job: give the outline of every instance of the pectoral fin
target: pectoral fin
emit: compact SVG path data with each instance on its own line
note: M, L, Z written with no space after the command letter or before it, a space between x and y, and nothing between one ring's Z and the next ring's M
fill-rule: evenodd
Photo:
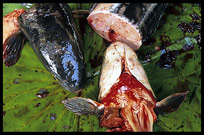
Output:
M104 105L97 102L88 98L74 97L74 98L63 100L62 102L65 106L66 107L71 111L77 114L82 115L97 115L99 117L103 114L104 110Z
M20 57L22 49L24 46L25 42L25 38L22 32L19 29L19 31L14 33L8 37L5 41L3 45L3 58L4 62L7 67L12 66L15 64L16 64Z
M165 98L159 102L156 103L156 108L155 106L154 110L157 115L159 114L163 114L172 112L178 109L186 98L186 97L189 92L190 91L185 91L187 92L180 93L176 93L169 96Z

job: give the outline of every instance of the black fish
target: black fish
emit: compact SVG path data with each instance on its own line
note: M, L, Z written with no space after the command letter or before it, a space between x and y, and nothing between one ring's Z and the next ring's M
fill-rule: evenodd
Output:
M23 32L29 43L43 64L50 73L54 75L54 77L58 79L59 83L66 89L70 91L76 91L80 90L84 82L85 75L84 66L84 59L82 49L82 42L81 40L71 13L71 9L69 8L67 4L43 3L38 3L30 9L18 17L18 21L20 28Z

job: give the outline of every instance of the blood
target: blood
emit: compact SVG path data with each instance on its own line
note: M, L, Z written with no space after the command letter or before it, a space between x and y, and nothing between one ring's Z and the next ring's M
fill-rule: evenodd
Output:
M110 29L108 35L110 40L113 42L117 41L116 38L117 35L116 35L114 30Z
M153 110L156 104L156 100L154 97L152 92L150 91L134 77L126 72L122 72L119 78L119 81L112 86L109 92L101 101L102 104L104 104L105 108L104 114L100 121L100 126L104 126L110 128L108 131L112 132L117 131L133 131L133 127L130 124L130 122L135 124L136 125L141 124L140 130L143 131L149 131L148 124L149 126L149 114L147 114L146 110L143 105L145 104L148 108L149 109L153 118L153 121L156 121L157 117ZM133 112L139 119L143 119L144 123L142 125L141 120L136 120L133 116ZM132 120L128 120L126 116L131 117Z
M88 19L88 23L91 27L92 25L93 20L92 19Z
M106 106L108 106L112 103L116 104L114 105L119 105L121 101L118 101L116 95L120 95L125 94L129 98L124 100L132 100L136 101L140 100L137 96L137 99L135 95L137 95L141 98L144 99L146 95L150 96L150 97L154 105L156 102L155 98L153 96L152 92L148 90L135 78L131 75L123 72L120 76L119 78L119 82L118 82L111 87L110 91L100 102ZM145 96L144 94L145 92Z

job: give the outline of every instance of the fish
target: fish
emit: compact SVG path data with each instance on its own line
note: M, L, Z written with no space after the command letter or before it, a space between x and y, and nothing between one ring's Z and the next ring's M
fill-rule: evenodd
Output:
M147 76L135 52L135 50L139 49L143 42L147 40L156 29L162 16L167 4L163 3L159 4L155 3L130 3L110 3L106 4L95 4L91 10L89 15L87 18L89 24L100 36L109 41L112 42L105 52L99 81L99 90L98 101L95 101L89 98L77 97L65 99L62 102L67 109L79 115L95 115L99 117L99 126L108 128L107 132L153 132L153 123L156 122L158 115L172 112L178 109L182 104L188 95L189 91L179 93L175 93L159 101L157 101L153 90L152 89Z
M36 3L34 6L18 16L15 22L18 24L18 31L21 33L21 37L25 39L30 45L39 59L47 70L53 75L61 86L67 90L73 92L79 92L85 84L85 68L84 64L83 43L80 36L73 18L71 9L67 4L63 3ZM4 29L8 28L4 25ZM14 46L16 44L13 42Z
M25 12L25 10L23 9L17 9L3 17L3 58L4 64L8 67L15 65L19 59L21 54L22 49L25 43L25 38L22 32L19 27L17 20L18 16L19 16Z
M162 16L163 16L164 12L168 5L167 3L96 3L92 8L88 17L87 18L89 24L95 31L98 34L105 39L111 42L119 41L128 45L132 48L132 49L137 50L139 49L143 42L147 41L148 39L156 29L158 26Z
M99 92L98 101L95 101L89 98L78 97L70 98L63 100L62 102L67 109L79 115L94 115L98 116L100 123L98 124L102 127L106 127L108 128L107 132L153 132L153 124L157 119L157 115L172 112L178 109L184 101L188 95L189 91L179 93L175 93L167 97L160 101L156 102L156 97L152 89L147 76L142 66L139 61L135 51L126 44L118 41L111 44L106 50L104 56L99 83Z

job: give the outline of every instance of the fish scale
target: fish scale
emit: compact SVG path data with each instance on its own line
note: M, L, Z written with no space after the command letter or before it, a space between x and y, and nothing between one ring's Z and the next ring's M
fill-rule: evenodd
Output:
M85 75L84 72L84 61L82 49L82 42L78 33L72 17L71 10L68 6L64 4L38 3L37 4L20 16L18 17L18 21L20 28L23 32L29 43L43 64L50 73L54 75L54 77L58 79L60 84L67 90L74 92L80 90L84 82Z

